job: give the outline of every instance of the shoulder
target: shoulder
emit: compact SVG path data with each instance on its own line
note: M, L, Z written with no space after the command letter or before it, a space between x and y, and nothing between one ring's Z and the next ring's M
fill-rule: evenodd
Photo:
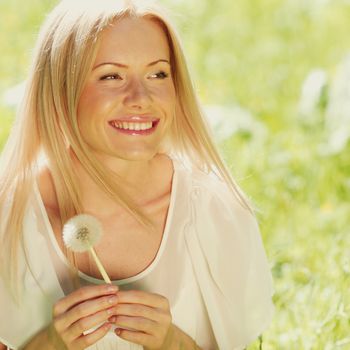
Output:
M213 173L206 173L203 171L196 169L191 171L190 180L194 199L196 197L198 202L212 210L221 210L225 212L235 213L237 215L246 216L250 218L255 216L253 212L248 208L249 202L245 195L239 187L234 188L225 181Z
M195 170L192 170L192 183L193 187L204 192L209 195L215 195L216 193L220 194L229 190L229 186L222 180L219 177L212 173L206 173L203 171L197 169L193 169Z
M188 188L186 188L188 201L184 206L192 226L196 228L199 233L199 238L201 241L206 240L211 243L219 237L222 243L232 247L232 241L241 241L240 245L250 245L260 239L260 234L259 223L254 211L248 208L230 186L224 181L220 179L214 174L208 174L199 170L186 171L184 176L188 178Z

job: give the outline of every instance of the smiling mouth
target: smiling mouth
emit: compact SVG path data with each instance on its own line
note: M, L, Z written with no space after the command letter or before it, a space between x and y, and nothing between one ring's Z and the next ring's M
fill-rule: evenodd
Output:
M117 131L124 134L131 135L149 135L153 133L156 129L159 123L159 119L155 121L142 122L134 122L110 121L109 124L112 127Z

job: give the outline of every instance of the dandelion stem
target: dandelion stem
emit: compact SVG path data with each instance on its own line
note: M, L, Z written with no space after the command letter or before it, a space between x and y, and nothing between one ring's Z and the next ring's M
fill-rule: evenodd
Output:
M91 245L90 249L89 249L94 260L103 278L106 283L111 284L111 281L103 266L98 257L95 251Z

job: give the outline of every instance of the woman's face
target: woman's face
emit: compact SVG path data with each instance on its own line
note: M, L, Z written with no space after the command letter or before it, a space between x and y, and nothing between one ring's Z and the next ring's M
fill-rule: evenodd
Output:
M78 104L78 123L83 138L100 159L108 161L117 158L127 160L150 160L158 153L160 146L166 135L173 118L176 98L170 63L170 51L166 35L158 23L147 19L126 18L115 22L112 26L105 30L102 35L96 59L91 72L88 77Z

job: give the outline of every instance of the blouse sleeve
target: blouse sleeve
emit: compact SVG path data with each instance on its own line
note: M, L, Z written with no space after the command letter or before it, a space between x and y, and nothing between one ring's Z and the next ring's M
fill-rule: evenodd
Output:
M219 349L226 349L241 350L258 337L269 324L272 318L274 307L272 301L273 289L272 278L260 235L259 229L254 216L240 205L238 201L224 183L218 180L211 179L206 185L195 181L190 196L190 222L186 229L185 236L187 246L194 270L208 313L211 324Z
M37 229L36 218L32 209L28 207L23 223L23 245L19 248L18 267L20 287L17 299L13 294L3 276L0 275L0 342L12 349L18 349L24 345L35 335L51 321L51 316L52 304L57 298L61 297L61 293L57 289L57 280L54 269L52 270L47 252L45 240ZM4 238L1 233L0 241Z

